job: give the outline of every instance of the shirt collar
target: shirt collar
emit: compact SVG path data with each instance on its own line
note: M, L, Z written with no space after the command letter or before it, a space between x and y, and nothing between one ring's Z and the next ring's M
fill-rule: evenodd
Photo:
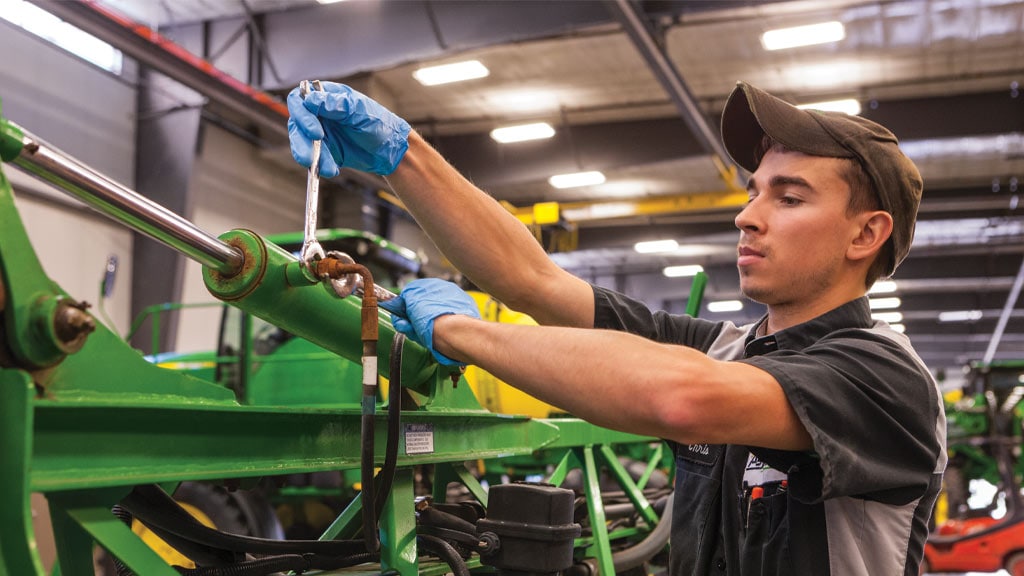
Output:
M869 328L872 324L868 297L866 295L850 301L832 310L810 320L766 336L757 337L758 329L767 322L767 315L752 326L747 335L745 346L746 356L755 356L781 349L800 350L813 344L836 330L846 328Z

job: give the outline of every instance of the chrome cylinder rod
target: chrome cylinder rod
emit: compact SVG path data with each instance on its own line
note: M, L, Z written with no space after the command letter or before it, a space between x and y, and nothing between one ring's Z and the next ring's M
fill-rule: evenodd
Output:
M11 162L16 166L72 195L100 212L212 269L226 275L232 275L241 269L243 258L241 251L198 228L186 219L96 171L41 140L19 126L9 123L22 132L22 152Z

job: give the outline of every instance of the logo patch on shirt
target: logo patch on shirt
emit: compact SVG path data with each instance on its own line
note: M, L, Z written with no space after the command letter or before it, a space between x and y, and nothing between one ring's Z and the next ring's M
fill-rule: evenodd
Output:
M715 464L722 450L722 445L701 444L679 444L677 451L677 456L682 459L704 465L711 466Z
M744 485L749 487L758 486L762 486L767 484L780 482L787 479L788 475L765 464L752 453L749 455L743 478Z

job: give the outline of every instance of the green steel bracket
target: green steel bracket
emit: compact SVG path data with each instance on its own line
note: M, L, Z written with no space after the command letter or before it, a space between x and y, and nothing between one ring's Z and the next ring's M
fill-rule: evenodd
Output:
M584 486L593 541L593 545L588 550L588 555L597 559L599 574L610 575L615 574L605 513L601 494L599 469L597 465L593 446L585 446L574 450L576 457L583 465Z
M43 574L43 568L37 553L31 515L29 470L31 465L33 417L31 399L34 395L34 386L25 372L0 369L0 484L4 487L0 492L0 575Z
M0 160L7 162L11 161L19 155L22 149L24 133L16 127L10 124L2 115L2 107L0 107Z

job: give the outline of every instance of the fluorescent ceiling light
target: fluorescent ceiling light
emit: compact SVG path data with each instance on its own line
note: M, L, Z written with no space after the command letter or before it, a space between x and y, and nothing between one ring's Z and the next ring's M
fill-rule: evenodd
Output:
M877 312L871 314L872 319L877 320L883 321L892 324L902 322L903 318L902 313L898 312Z
M539 139L551 138L556 133L551 125L545 122L534 123L517 125L498 128L492 130L490 134L491 138L500 143L511 143Z
M704 270L701 265L680 265L676 266L668 266L663 269L663 274L667 277L692 277Z
M823 111L832 111L841 112L850 115L858 115L861 111L861 106L858 100L852 98L845 99L826 101L808 104L798 105L797 108L804 109L811 109Z
M875 282L868 293L873 294L891 293L896 291L897 285L895 281L889 280L880 280Z
M726 300L724 301L719 301L709 302L707 306L709 312L735 312L743 309L743 303L739 300Z
M941 312L939 315L939 322L957 322L974 321L982 318L983 314L981 310L962 310L960 311L951 311Z
M584 172L556 175L549 178L549 183L556 188L560 189L600 184L605 182L605 177L600 171L589 171Z
M768 51L841 41L845 36L845 30L843 24L837 20L823 23L772 30L765 32L761 39L763 47Z
M461 62L417 69L413 74L415 79L425 86L431 86L479 78L489 76L489 71L478 59Z
M886 297L882 298L873 298L869 300L870 309L874 310L877 309L891 309L900 307L901 301L899 297Z
M899 333L905 333L906 329L905 324L896 323L894 324L890 324L890 328L895 331Z
M672 239L662 240L639 242L634 245L635 251L643 254L665 252L670 252L675 250L679 247L678 242Z

